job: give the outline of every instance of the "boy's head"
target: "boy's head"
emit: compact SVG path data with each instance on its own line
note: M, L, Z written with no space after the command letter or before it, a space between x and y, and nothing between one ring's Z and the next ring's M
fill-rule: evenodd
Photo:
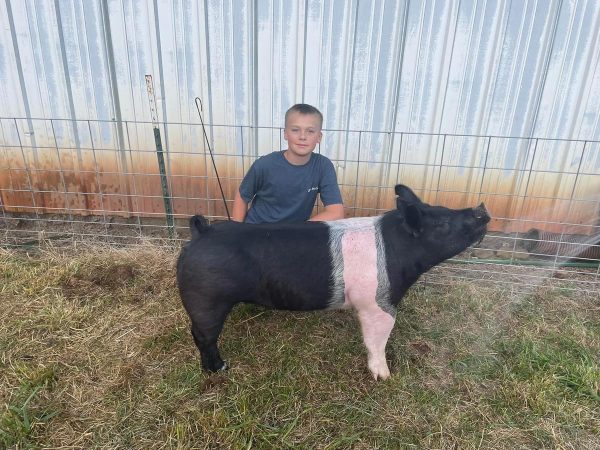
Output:
M287 129L289 116L295 113L303 115L314 115L318 119L319 127L319 131L321 130L323 122L323 117L321 112L316 108L311 105L307 104L296 104L287 110L285 117L285 125Z
M296 104L287 111L285 117L285 124L284 137L288 142L288 160L295 164L301 164L307 161L310 157L310 155L320 141L322 136L321 130L323 121L323 117L320 111L316 108L310 105L304 104Z

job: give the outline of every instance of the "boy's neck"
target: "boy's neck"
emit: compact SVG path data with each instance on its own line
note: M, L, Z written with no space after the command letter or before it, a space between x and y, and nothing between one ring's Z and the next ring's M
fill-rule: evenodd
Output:
M295 165L304 165L308 163L309 162L312 155L312 152L304 156L301 156L294 154L288 150L285 150L283 153L284 157L290 164Z

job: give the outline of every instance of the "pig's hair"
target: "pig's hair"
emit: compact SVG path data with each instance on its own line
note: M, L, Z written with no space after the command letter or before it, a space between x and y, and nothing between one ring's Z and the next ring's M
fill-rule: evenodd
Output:
M204 216L200 215L195 215L190 218L189 225L191 234L193 239L198 237L209 229L210 225L209 225L207 220Z

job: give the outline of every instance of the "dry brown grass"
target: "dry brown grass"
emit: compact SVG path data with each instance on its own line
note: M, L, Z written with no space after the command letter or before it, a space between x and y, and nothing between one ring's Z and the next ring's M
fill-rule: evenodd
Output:
M599 383L600 337L600 300L595 296L539 288L524 294L511 290L489 289L463 283L413 288L400 312L388 349L394 377L384 384L371 381L357 324L348 312L291 313L241 306L235 310L225 327L221 350L233 367L228 373L210 375L200 372L198 355L188 332L188 320L180 304L174 280L175 249L148 245L124 249L80 245L67 251L45 248L28 255L20 251L1 251L0 326L0 445L22 448L424 448L598 448L600 441Z

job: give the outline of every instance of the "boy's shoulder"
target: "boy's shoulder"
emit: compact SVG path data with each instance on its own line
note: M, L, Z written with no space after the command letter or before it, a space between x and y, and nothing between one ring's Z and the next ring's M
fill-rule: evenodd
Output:
M265 155L259 157L254 163L257 169L269 168L275 165L280 165L284 167L288 167L289 165L286 160L284 154L284 150L278 150ZM317 153L313 153L311 157L309 164L313 165L317 165L322 168L325 165L332 165L331 160L327 157L321 154Z
M332 168L334 167L332 161L326 156L319 153L313 153L311 158L314 162L314 164L322 170L327 170L331 167Z
M268 166L276 163L282 161L284 157L282 151L274 151L270 153L259 157L255 162L256 165L261 166Z
M316 161L323 163L323 162L327 163L331 163L331 160L326 156L319 153L313 153L313 156L316 157Z

